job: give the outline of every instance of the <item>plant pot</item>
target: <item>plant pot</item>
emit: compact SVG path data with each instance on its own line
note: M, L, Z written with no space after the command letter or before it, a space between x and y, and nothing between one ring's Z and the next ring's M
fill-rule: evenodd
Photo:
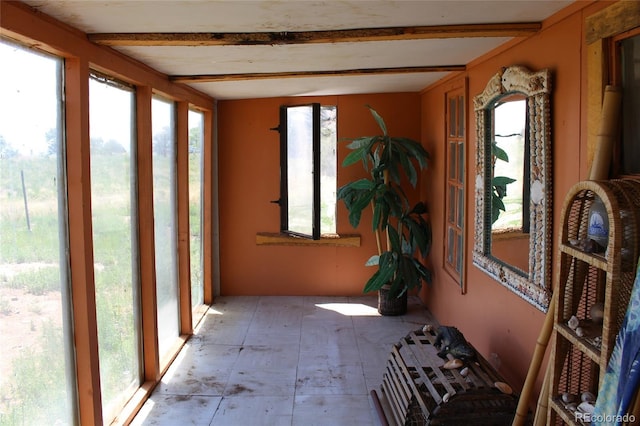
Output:
M389 289L385 286L378 291L378 311L381 315L386 316L393 316L404 315L407 311L408 299L407 292L405 292L399 297L388 297L389 293Z

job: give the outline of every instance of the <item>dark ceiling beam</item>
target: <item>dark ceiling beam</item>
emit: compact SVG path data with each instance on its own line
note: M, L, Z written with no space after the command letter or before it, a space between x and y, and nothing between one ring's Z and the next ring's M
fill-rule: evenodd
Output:
M226 82L233 81L249 80L260 79L278 79L308 77L364 75L398 74L405 73L443 72L462 71L466 69L464 65L450 65L448 66L433 66L409 67L358 69L348 70L314 71L290 72L256 73L227 74L170 76L170 80L174 82L185 83Z
M213 33L98 33L88 34L89 41L108 46L218 46L241 45L275 45L329 43L406 40L452 38L489 37L510 37L529 36L540 30L541 22L525 23L473 24L463 25L421 26L314 31L282 32Z

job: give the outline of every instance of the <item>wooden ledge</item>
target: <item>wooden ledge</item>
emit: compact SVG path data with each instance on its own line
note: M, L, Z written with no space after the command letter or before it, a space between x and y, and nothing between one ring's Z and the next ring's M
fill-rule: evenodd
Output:
M531 233L524 233L519 229L515 230L493 231L491 235L492 240L510 240L523 239L527 239L531 237Z
M354 234L349 234L322 236L320 240L315 240L278 233L260 232L256 234L256 245L276 245L281 246L285 245L294 246L317 246L350 247L360 247L361 241L360 235Z

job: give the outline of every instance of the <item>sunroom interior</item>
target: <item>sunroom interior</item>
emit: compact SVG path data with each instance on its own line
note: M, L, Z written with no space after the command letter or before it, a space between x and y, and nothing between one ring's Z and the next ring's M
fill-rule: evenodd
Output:
M232 330L231 306L258 309L261 303L279 305L272 313L309 307L315 316L328 310L355 318L375 311L376 295L362 292L372 270L365 265L376 249L371 212L363 214L362 225L354 230L344 203L336 200L336 189L362 176L362 169L340 166L350 150L344 141L380 132L371 108L383 118L389 133L419 141L430 159L408 195L427 204L432 244L424 263L432 275L431 282L409 292L409 313L396 319L370 314L365 326L383 334L374 354L360 348L358 364L367 377L366 356L384 361L394 342L431 322L456 327L518 395L530 386L526 409L534 413L551 353L543 354L541 371L530 380L528 373L558 285L564 198L576 184L589 179L598 154L599 126L606 86L623 86L622 136L616 136L603 180L640 175L638 125L624 119L637 114L640 95L640 6L636 1L568 0L528 1L343 1L339 2L249 1L4 1L0 2L0 326L4 349L0 358L0 424L130 424L189 345L217 334L222 317ZM488 91L493 77L520 68L549 75L547 168L545 253L533 269L534 239L501 237L503 256L494 271L483 262L481 180L477 97ZM314 239L288 233L283 216L282 188L281 107L320 104L331 127L333 173L321 195L323 214L312 225L321 230ZM283 414L248 413L259 424L325 424L319 419L296 415L296 405ZM384 424L385 409L377 409L365 389L365 424ZM517 283L497 273L506 262L518 265ZM350 305L358 314L344 313Z

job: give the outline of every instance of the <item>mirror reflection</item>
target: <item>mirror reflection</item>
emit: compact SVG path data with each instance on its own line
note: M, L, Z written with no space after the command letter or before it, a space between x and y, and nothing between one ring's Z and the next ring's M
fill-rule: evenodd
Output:
M489 111L492 115L491 162L491 183L492 187L491 212L491 240L490 251L492 256L526 273L529 269L528 261L529 239L529 169L525 160L529 158L528 151L526 97L522 94L512 94L499 99Z

